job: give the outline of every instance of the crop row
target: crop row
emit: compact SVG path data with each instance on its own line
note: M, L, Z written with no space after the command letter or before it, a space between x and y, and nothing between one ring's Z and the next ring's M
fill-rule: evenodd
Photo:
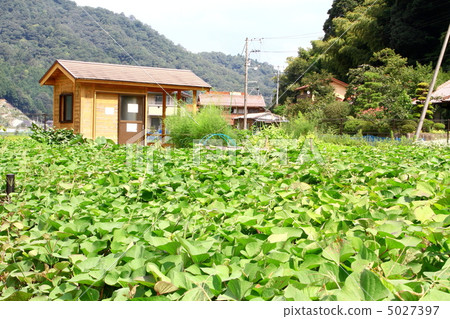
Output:
M0 174L16 173L16 192L9 200L3 195L0 208L0 300L417 300L450 300L448 279L450 275L449 247L450 205L450 152L446 149L393 145L373 147L339 146L317 142L322 161L298 161L301 146L290 146L287 153L288 160L281 160L277 149L258 150L259 158L250 150L239 150L232 155L215 150L201 150L200 155L189 149L151 149L151 160L147 148L124 147L103 142L69 146L50 146L27 139L18 140L0 139Z

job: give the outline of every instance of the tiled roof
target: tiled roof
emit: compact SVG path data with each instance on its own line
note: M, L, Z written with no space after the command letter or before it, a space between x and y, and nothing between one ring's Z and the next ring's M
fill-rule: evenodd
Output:
M448 81L438 87L437 90L432 93L433 102L435 103L444 102L450 101L450 81Z
M211 105L229 107L244 107L244 95L240 94L225 92L222 94L211 92L212 93L199 94L199 100L198 105L201 106ZM265 108L266 106L263 96L259 95L247 95L247 107L252 108L258 107Z
M199 77L189 70L173 69L126 65L86 62L67 60L57 60L50 70L57 64L66 70L74 79L87 80L94 80L111 81L167 85L206 88L212 87ZM48 75L46 74L41 81Z
M344 87L348 87L348 84L335 78L332 78L329 80L331 84L333 82ZM311 86L309 85L303 85L305 86L298 87L294 90L302 90L307 88Z

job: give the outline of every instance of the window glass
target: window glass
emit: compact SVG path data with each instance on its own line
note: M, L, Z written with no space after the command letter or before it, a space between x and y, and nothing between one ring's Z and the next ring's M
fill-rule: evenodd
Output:
M73 120L73 95L71 94L62 94L60 97L60 122L64 123L65 122L72 122Z
M142 121L143 115L143 97L137 96L120 96L120 120L125 121Z

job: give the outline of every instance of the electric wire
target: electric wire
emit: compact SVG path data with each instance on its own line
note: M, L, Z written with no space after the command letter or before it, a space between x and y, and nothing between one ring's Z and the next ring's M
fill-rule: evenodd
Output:
M343 36L355 26L358 21L364 17L367 13L375 4L379 2L379 0L375 0L364 12L360 17L353 22L351 24L347 29L324 50L308 67L296 80L291 83L281 95L279 95L279 99L281 99L305 74L326 54L338 41L342 39Z
M140 67L144 72L165 94L170 96L170 95L162 85L154 79L154 78L143 66L139 64L136 60L119 42L105 29L102 26L93 16L86 11L84 7L81 7L82 11L104 32L128 57L134 62L136 66ZM189 117L198 125L199 125L197 121L188 113L190 112L186 112Z

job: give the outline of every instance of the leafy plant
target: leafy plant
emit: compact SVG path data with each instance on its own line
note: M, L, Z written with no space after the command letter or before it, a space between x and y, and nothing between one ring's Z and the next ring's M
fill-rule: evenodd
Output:
M232 137L234 136L232 129L223 116L223 110L214 106L202 107L198 113L193 113L185 108L181 108L177 114L166 118L167 129L170 131L171 141L176 147L186 147L192 145L193 141L201 139L209 134L220 133L228 135Z
M74 130L62 129L56 129L48 128L47 130L33 123L31 129L32 134L29 136L33 139L37 141L42 143L46 143L50 145L57 144L79 144L83 143L87 140L83 138L81 134L77 134L72 131Z
M446 127L445 128L445 124L441 123L434 123L433 128L433 130L440 131L444 131Z
M449 211L450 149L378 142L375 147L362 143L346 146L327 143L317 139L303 147L292 145L287 149L287 162L280 159L277 147L258 153L266 159L258 161L251 149L239 149L233 154L218 154L216 150L202 149L198 155L191 149L168 149L114 145L104 141L75 145L50 145L27 138L16 139L0 138L0 175L16 172L16 192L8 203L0 204L0 300L346 300L450 300L448 280L450 262L448 257L450 216ZM320 151L324 161L301 162L297 159L312 147Z
M287 134L294 138L299 138L300 136L304 136L315 131L315 124L313 121L309 120L306 118L300 113L298 113L297 117L293 118L291 118L289 122L282 125Z

